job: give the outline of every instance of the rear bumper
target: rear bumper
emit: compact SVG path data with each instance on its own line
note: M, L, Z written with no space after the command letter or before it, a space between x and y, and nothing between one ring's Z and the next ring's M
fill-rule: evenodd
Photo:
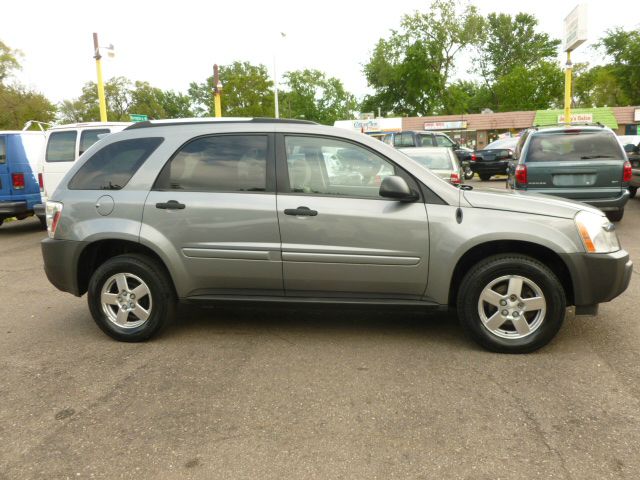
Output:
M48 279L55 287L62 291L70 293L76 296L81 296L78 283L77 267L79 258L82 251L86 245L86 242L46 238L41 242L41 246L44 263L44 269Z
M45 217L46 213L45 206L44 204L35 204L33 210L34 208L34 214L39 217Z
M25 213L29 213L28 207L26 201L0 201L0 215L6 216L6 215L10 216L17 215Z
M640 187L640 169L632 169L633 175L631 180L630 185L634 187Z
M575 253L569 254L560 254L571 274L574 293L574 303L576 307L591 307L603 302L608 302L625 291L630 282L633 265L627 252L623 250L612 253L604 254Z
M496 162L487 162L478 161L474 162L470 162L471 169L476 173L489 174L507 174L508 162L504 162L500 161Z
M630 197L630 194L627 188L620 189L618 196L599 198L574 198L575 192L566 190L557 190L550 188L543 189L527 188L527 192L550 195L561 197L571 201L585 203L593 206L603 211L613 211L623 209Z

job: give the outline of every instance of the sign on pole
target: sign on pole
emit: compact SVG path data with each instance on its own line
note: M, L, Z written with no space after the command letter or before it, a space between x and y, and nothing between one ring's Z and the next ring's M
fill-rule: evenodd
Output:
M148 116L144 114L129 114L130 117L130 121L135 122L141 122L146 121L148 120Z
M567 16L564 20L565 37L564 38L564 51L572 51L587 40L587 9L586 4L578 4Z

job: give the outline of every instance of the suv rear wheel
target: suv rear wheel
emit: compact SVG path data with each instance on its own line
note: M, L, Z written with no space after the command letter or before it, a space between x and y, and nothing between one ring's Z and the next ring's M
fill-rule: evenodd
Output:
M606 215L609 220L613 222L618 222L622 220L624 213L624 208L621 209L613 211L609 211L605 212Z
M566 309L566 300L563 287L553 272L543 264L528 256L516 254L504 254L490 257L476 264L465 276L459 289L457 303L458 313L462 326L475 341L491 351L507 353L524 353L536 350L547 344L558 332L564 320Z
M117 256L105 262L93 274L88 285L88 304L92 315L98 326L107 334L117 340L131 342L144 341L154 335L166 324L173 314L175 306L175 295L168 276L163 268L154 260L144 255L129 254Z

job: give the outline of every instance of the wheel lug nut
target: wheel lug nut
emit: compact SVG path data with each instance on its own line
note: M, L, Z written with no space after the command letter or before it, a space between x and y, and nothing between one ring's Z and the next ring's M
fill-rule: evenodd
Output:
M515 301L516 300L516 296L515 295L511 295L510 298L511 301Z
M523 303L519 303L518 306L519 308L523 309L525 305Z
M130 296L131 299L135 299L135 294L131 293Z
M515 318L519 317L520 313L519 315L519 312L515 311L514 313L513 311L513 317Z
M502 312L501 312L503 316L508 316L509 313L508 310L504 309L506 310L502 310Z
M501 306L505 306L507 305L507 301L505 300L500 300L500 304Z

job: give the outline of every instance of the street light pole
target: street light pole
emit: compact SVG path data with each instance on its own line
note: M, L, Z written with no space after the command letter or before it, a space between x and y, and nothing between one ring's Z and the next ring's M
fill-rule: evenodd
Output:
M571 123L571 111L572 89L572 70L571 55L570 57L571 50L567 50L567 58L565 74L565 87L564 110L564 123L567 124Z
M219 74L218 65L214 63L214 113L215 117L222 117L221 110L221 100L222 84L219 78Z
M94 49L94 57L96 61L97 77L97 85L99 102L100 114L100 122L107 122L107 115L105 94L104 87L101 64L101 60L102 56L100 55L98 39L98 35L94 31L93 35Z

